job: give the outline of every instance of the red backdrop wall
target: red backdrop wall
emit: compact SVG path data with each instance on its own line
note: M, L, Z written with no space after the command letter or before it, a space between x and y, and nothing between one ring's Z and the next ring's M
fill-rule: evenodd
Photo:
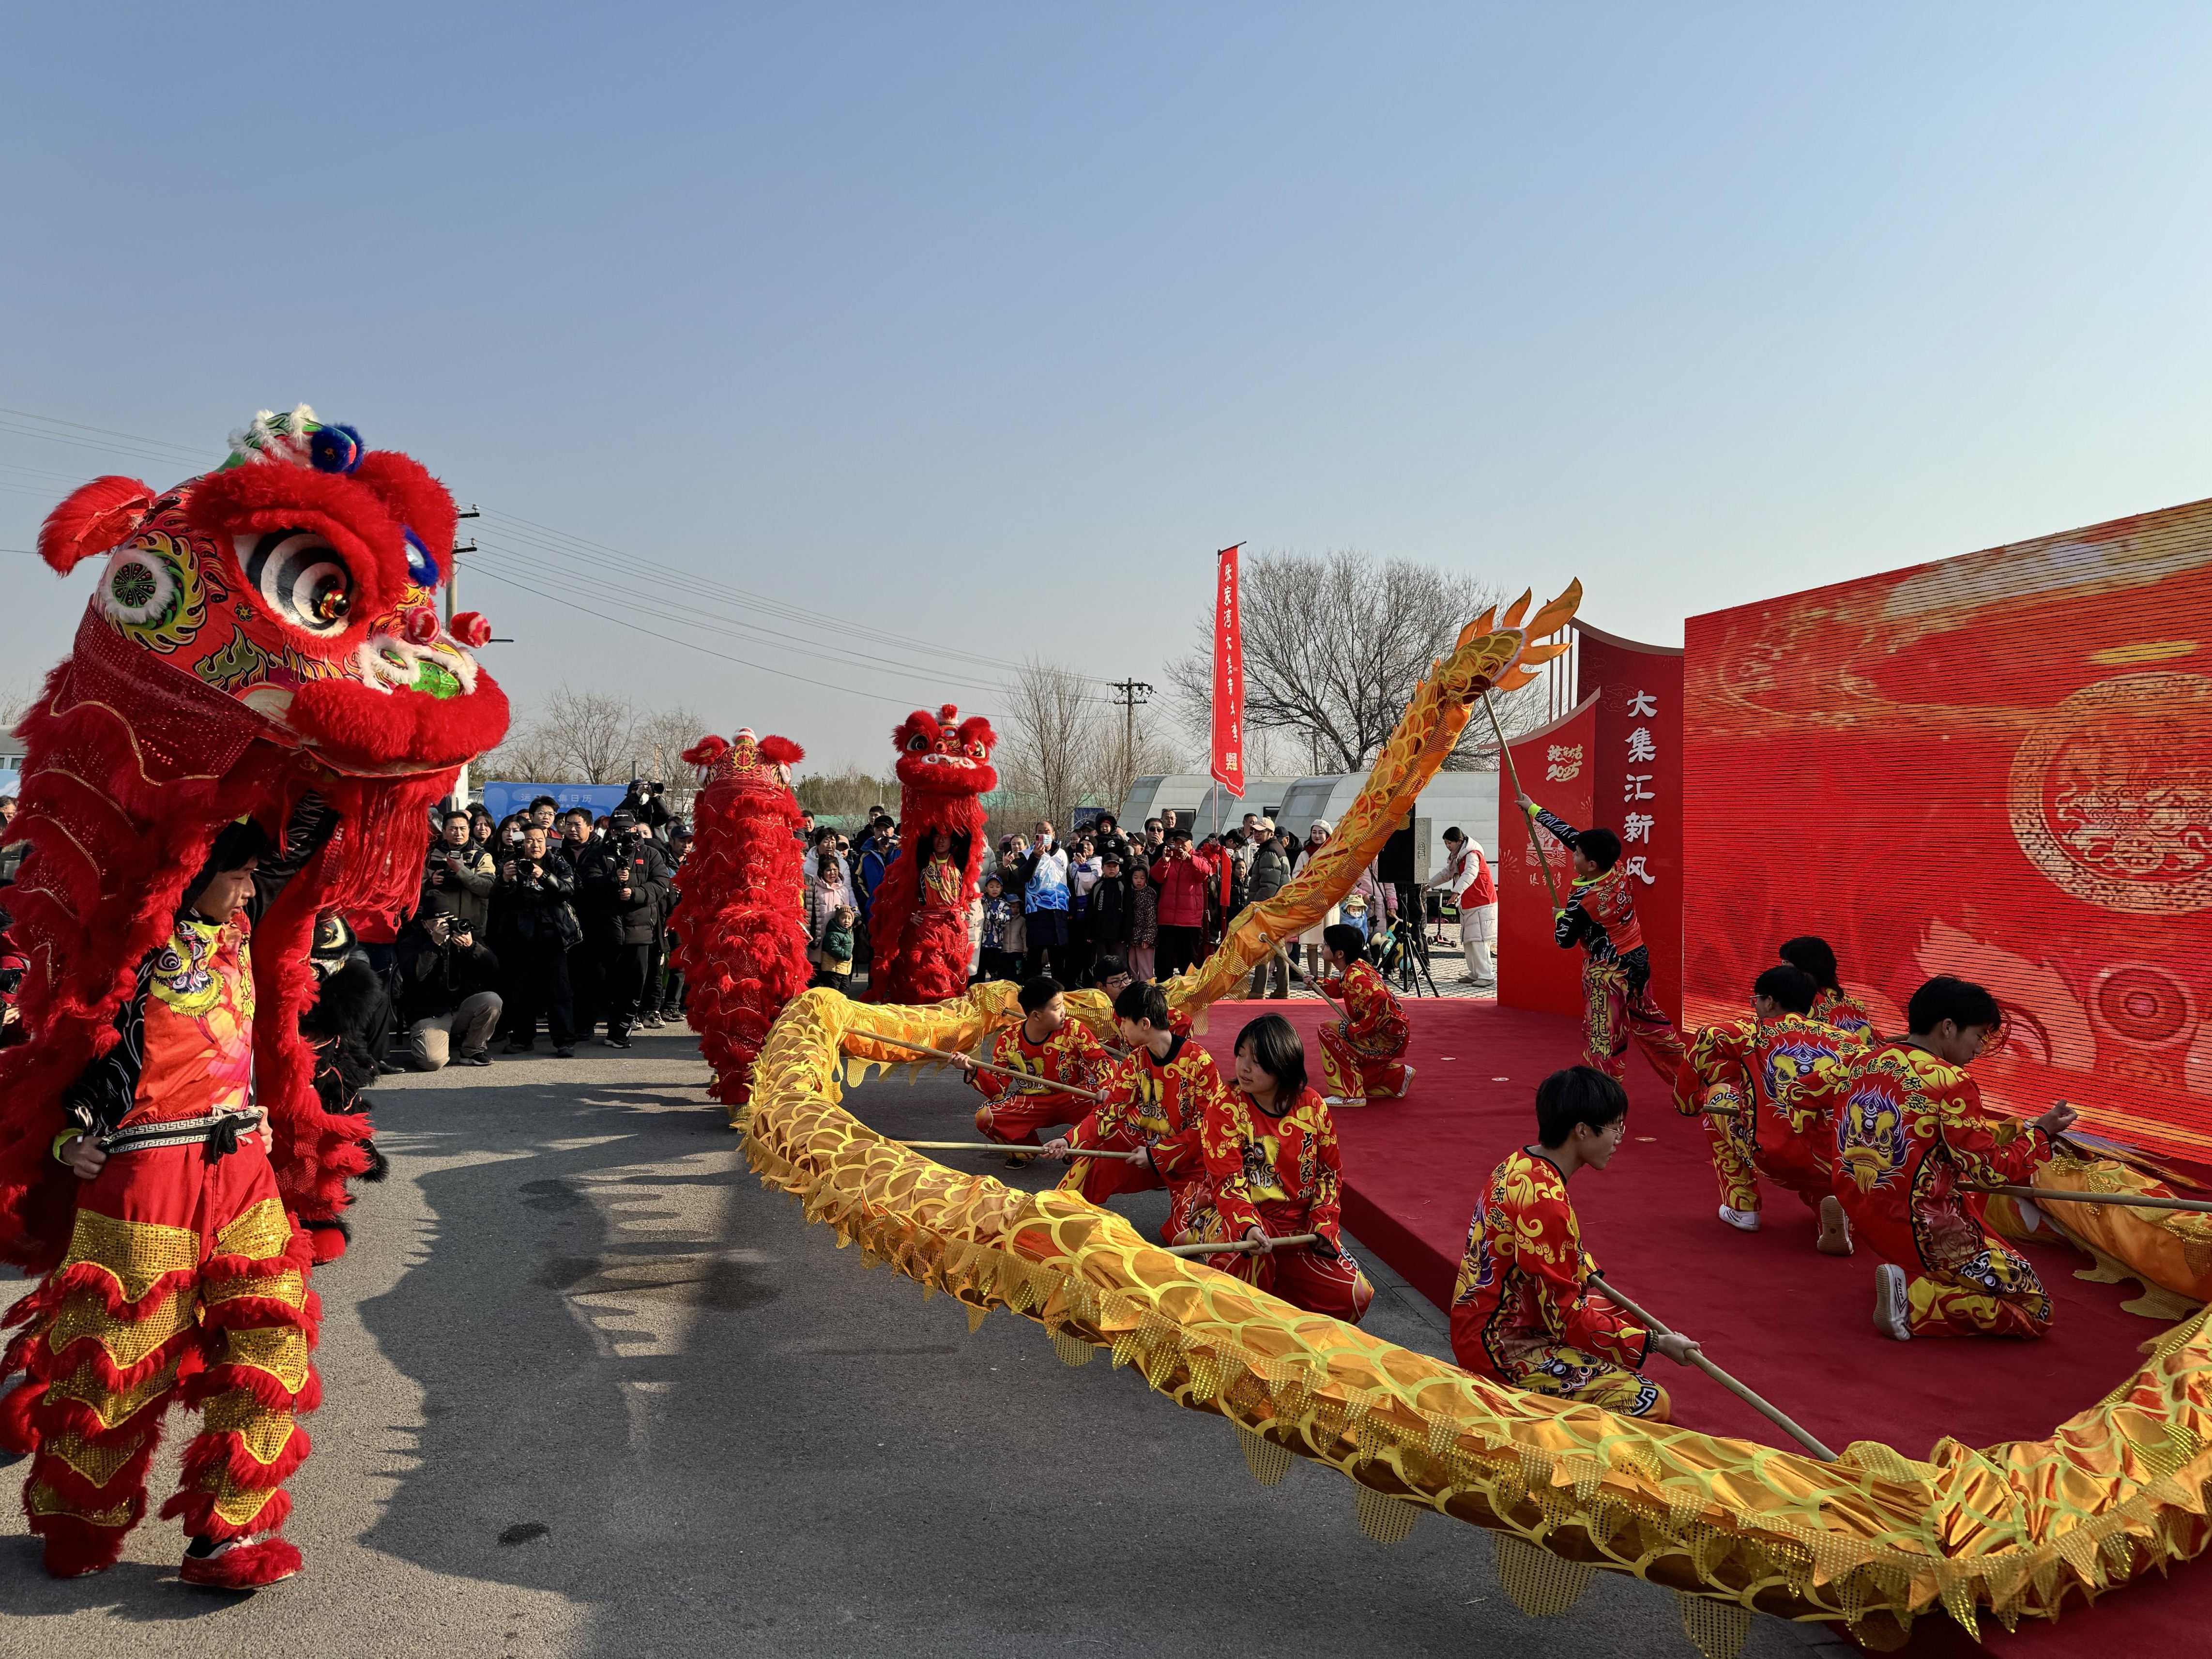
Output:
M1540 861L1509 782L1500 791L1497 878L1499 892L1498 941L1498 1000L1510 1006L1579 1016L1581 951L1559 950L1553 941L1553 910ZM1596 699L1591 696L1556 722L1516 740L1510 748L1522 786L1540 805L1580 828L1592 822L1594 781L1598 774ZM1540 836L1559 893L1567 894L1573 878L1568 854L1547 836Z
M1986 1093L2024 1113L2066 1097L2087 1109L2091 1126L2142 1145L2202 1159L2212 1157L2212 502L2202 502L1692 618L1686 633L1686 998L1692 1024L1739 1012L1752 978L1790 933L1820 933L1838 949L1847 987L1867 1000L1885 1034L1904 1030L1903 1003L1926 977L1948 971L1988 985L2008 1009L2009 1037L1974 1070Z

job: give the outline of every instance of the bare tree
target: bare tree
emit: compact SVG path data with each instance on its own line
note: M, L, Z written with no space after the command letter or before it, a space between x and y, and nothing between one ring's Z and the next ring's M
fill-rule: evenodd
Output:
M1005 730L994 756L1004 784L1062 831L1069 823L1069 810L1101 784L1103 743L1099 707L1084 677L1067 668L1032 659L1025 663L1007 691Z
M1240 593L1246 672L1245 724L1249 733L1279 733L1293 740L1297 763L1326 773L1364 770L1402 715L1414 688L1466 623L1500 599L1497 590L1477 580L1404 559L1382 562L1347 550L1322 557L1273 553L1254 556L1243 563ZM1200 647L1166 665L1177 715L1194 739L1211 731L1212 622L1210 612L1199 619ZM1486 716L1473 722L1447 765L1460 769L1486 769L1495 765L1494 738ZM1501 699L1498 712L1510 734L1532 725L1526 698Z
M794 790L801 806L821 816L857 818L874 805L884 805L896 817L900 788L896 777L876 777L856 766L849 766L836 775L816 774L799 780Z
M599 692L579 691L564 684L544 701L540 715L515 729L504 746L489 757L485 775L521 781L607 783L628 780L639 715L628 700Z

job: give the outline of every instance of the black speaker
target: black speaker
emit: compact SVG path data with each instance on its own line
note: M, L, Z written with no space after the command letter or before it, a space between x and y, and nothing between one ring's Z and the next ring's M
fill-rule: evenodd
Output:
M1393 833L1378 855L1376 867L1379 879L1384 883L1402 886L1412 885L1415 882L1414 812L1409 809L1403 825Z

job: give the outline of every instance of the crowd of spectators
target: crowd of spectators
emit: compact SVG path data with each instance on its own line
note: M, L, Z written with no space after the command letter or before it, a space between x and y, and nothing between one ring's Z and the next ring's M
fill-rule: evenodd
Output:
M418 904L404 921L356 914L346 917L356 950L381 980L398 1013L392 1039L378 1057L386 1070L437 1070L448 1064L489 1066L495 1054L533 1054L542 1036L556 1058L568 1058L586 1039L616 1048L631 1048L635 1030L660 1027L680 1014L684 988L666 961L677 912L678 873L691 839L688 827L667 811L659 785L639 781L605 817L539 795L527 810L497 821L480 803L442 811L427 854Z
M1274 896L1334 835L1333 825L1316 822L1304 842L1258 813L1246 814L1240 825L1200 838L1172 811L1149 819L1132 836L1109 811L1063 842L1050 822L1037 819L1028 834L1008 833L984 854L980 892L969 915L970 981L1025 979L1045 975L1069 986L1097 985L1121 974L1140 980L1165 979L1198 964L1219 943L1224 926L1249 902ZM897 849L896 823L880 805L870 810L859 838L809 823L805 917L817 982L848 988L864 977L873 951L866 921L877 888ZM1294 971L1278 960L1255 969L1251 994L1287 996L1291 973L1318 974L1321 928L1346 921L1373 937L1395 915L1398 896L1369 868L1340 905L1298 942L1306 946L1306 964ZM838 954L843 934L825 944L825 933L840 927L850 929L854 943L850 957Z
M389 998L370 1046L386 1071L492 1065L494 1054L530 1054L542 1036L558 1059L587 1040L627 1049L635 1031L680 1019L685 988L668 962L690 830L666 808L659 785L640 781L603 817L540 795L527 811L498 820L480 803L438 813L416 909L403 919L356 914L325 920L342 943L319 952L364 961ZM1220 834L1195 838L1192 826L1165 811L1128 834L1106 812L1064 842L1044 819L986 849L981 893L969 912L970 980L1019 980L1047 975L1068 986L1170 978L1203 960L1244 905L1274 896L1330 841L1334 827L1316 821L1304 840L1256 812ZM878 804L856 835L803 821L804 919L815 983L848 991L865 985L873 951L868 914L899 846L896 821ZM1249 995L1287 997L1291 978L1317 975L1322 929L1346 922L1374 937L1395 915L1399 896L1369 868L1338 905L1289 948L1293 962L1273 956L1254 969ZM23 972L0 932L0 1008L12 1023L15 989ZM20 844L0 849L0 884L13 876ZM14 815L14 796L0 794L0 826Z

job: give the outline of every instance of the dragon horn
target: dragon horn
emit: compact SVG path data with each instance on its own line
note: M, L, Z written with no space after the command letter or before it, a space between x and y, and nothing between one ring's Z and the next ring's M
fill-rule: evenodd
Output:
M1525 635L1532 639L1542 637L1556 631L1573 617L1578 610L1583 590L1579 580L1575 578L1560 594L1531 617L1525 627Z
M1496 609L1494 605L1488 608L1479 617L1469 623L1461 632L1455 642L1455 649L1464 647L1473 640L1492 630L1495 621Z
M1506 628L1518 628L1533 597L1533 590L1527 590L1508 609L1500 620L1500 626Z

